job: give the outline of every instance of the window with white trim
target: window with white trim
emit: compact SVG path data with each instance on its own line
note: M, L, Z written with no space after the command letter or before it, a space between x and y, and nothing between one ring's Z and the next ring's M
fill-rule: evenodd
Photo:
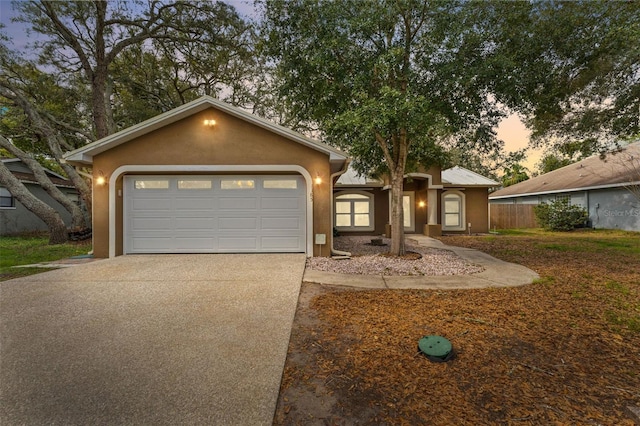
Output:
M405 191L403 194L403 222L404 230L411 232L415 231L415 193L413 192Z
M0 208L15 208L15 200L11 193L5 188L0 188Z
M373 195L365 192L350 192L348 193L340 193L335 196L334 203L335 220L334 223L337 229L341 231L370 231L374 229L374 199Z
M442 229L445 230L465 230L465 195L459 191L448 191L442 194L442 222L443 220Z

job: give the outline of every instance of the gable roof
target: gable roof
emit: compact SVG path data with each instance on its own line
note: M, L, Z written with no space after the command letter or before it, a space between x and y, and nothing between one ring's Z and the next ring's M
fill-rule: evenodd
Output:
M453 167L442 171L441 175L443 184L447 186L455 185L456 186L492 187L500 185L499 183L465 168L458 166Z
M593 189L599 189L625 186L629 184L640 184L640 140L623 148L618 152L610 153L603 159L596 155L575 163L499 190L491 194L489 198L494 199L528 195L535 195ZM634 164L628 163L631 158Z
M209 96L204 96L195 100L101 139L75 150L66 153L64 157L68 162L89 165L93 163L93 156L97 155L117 146L209 108L214 108L252 124L328 155L331 162L339 163L344 161L349 157L339 150L305 136L301 134Z

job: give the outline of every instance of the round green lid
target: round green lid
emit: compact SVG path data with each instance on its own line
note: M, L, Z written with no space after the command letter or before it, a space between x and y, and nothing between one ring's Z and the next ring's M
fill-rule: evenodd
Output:
M420 350L427 356L441 358L445 358L449 355L452 350L452 346L450 342L445 338L441 336L435 335L430 335L424 337L420 339L418 345Z

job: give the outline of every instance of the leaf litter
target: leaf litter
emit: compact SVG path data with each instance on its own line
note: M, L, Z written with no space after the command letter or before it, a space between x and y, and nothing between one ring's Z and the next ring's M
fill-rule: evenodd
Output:
M516 425L567 424L634 425L624 408L640 405L640 329L635 328L640 315L640 257L637 251L601 250L550 250L539 244L541 237L506 236L502 237L443 237L446 244L477 248L504 260L523 264L537 271L542 279L524 287L441 291L433 290L362 290L326 287L304 282L293 330L274 425L422 424L443 425L512 424ZM451 340L457 357L448 363L430 363L417 349L418 339L427 334L439 334ZM574 235L553 234L544 238L544 242L568 244L567 239L580 239Z

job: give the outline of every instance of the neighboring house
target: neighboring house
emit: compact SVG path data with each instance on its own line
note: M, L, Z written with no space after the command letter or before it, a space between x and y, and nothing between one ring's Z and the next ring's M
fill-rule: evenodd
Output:
M627 146L620 152L607 155L604 159L597 155L567 166L499 190L489 196L491 206L501 204L524 205L536 205L544 202L548 203L558 199L566 199L570 204L582 206L587 209L589 216L589 225L595 228L616 229L640 231L640 154L640 141Z
M34 214L25 208L21 203L16 200L6 188L0 187L0 235L9 235L22 233L48 230L47 226ZM71 225L71 216L69 212L49 195L39 184L30 169L20 160L16 158L5 158L0 160L12 173L17 179L21 181L32 194L56 210L67 225ZM74 201L79 203L79 194L71 182L62 176L48 169L44 170L56 187Z
M334 222L339 229L371 234L383 234L388 220L388 192L383 184L343 185L335 180L347 171L348 157L343 152L210 97L206 96L66 154L65 158L70 164L93 167L93 245L96 258L138 253L301 252L311 256L328 256L332 251ZM477 210L483 210L478 219L485 221L475 231L487 230L486 212L489 202L477 203L469 194L477 189L486 192L487 186L465 186L442 181L439 169L429 172L408 175L406 187L410 213L406 221L409 232L439 232L442 217L453 212L440 212L441 197L448 201L447 194L458 196L456 227L451 229L459 232L466 229L466 218L475 216Z

